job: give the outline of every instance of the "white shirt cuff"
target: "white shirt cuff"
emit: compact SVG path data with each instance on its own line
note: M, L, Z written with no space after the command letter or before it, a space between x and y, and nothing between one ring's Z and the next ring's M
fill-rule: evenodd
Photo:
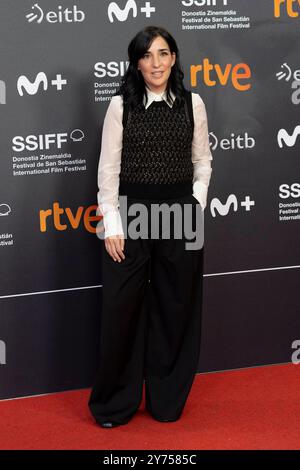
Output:
M106 238L110 236L120 235L124 235L121 216L119 211L108 211L103 217L103 221L105 233L104 234L104 238Z
M208 188L203 182L199 181L195 181L193 184L193 195L199 202L202 208L202 210L204 210L207 204L207 196Z

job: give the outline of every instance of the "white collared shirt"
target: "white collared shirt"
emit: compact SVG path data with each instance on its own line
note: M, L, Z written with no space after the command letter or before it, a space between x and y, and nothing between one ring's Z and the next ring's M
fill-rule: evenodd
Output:
M104 237L116 235L124 235L121 217L119 211L119 177L121 166L121 161L123 134L123 126L122 122L123 114L123 99L121 95L117 95L112 97L105 116L103 124L101 150L98 168L98 186L99 190L97 196L100 215L103 215L103 220L105 232ZM212 170L211 165L212 155L210 149L208 130L208 123L205 105L199 94L192 93L192 102L194 118L194 131L192 143L192 160L194 168L193 185L193 195L197 199L204 210L206 206L208 188ZM166 99L166 90L162 93L154 93L146 87L148 99L146 110L153 101L161 101L163 98L171 108L172 106ZM170 89L170 94L174 101L175 96Z
M153 92L146 86L148 101L146 105L146 98L144 97L143 103L146 109L150 106L153 101L159 101L163 100L172 108L173 102L171 105L167 99L167 94L165 89L165 91L161 93L157 93ZM170 92L170 94L173 101L174 103L175 97L175 96L171 89Z

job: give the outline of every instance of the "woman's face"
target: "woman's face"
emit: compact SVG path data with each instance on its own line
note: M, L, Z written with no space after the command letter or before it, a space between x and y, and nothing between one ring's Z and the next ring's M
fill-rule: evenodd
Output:
M176 56L175 52L171 53L167 42L161 36L157 36L153 41L150 47L143 57L138 62L138 68L142 73L145 83L152 92L159 93L163 92L166 88L171 71L171 69L176 60Z

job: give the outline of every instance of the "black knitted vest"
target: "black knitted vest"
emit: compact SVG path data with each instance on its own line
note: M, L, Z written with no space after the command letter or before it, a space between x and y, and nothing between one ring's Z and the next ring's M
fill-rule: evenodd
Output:
M142 102L133 111L125 109L123 116L123 142L121 160L119 194L135 198L161 199L188 195L192 193L193 172L192 153L192 142L194 125L191 92L186 92L184 103L180 107L176 98L172 108L164 101L154 101L146 110Z

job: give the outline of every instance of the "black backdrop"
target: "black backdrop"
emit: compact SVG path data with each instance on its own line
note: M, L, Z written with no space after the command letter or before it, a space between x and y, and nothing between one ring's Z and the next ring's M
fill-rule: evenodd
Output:
M291 361L292 342L299 337L299 239L300 171L299 154L300 136L299 103L300 99L299 22L300 7L295 1L290 11L286 2L268 0L188 1L97 1L42 0L37 4L27 0L2 0L0 6L0 133L0 276L0 398L18 397L90 386L99 356L101 281L100 239L95 235L96 217L97 172L103 119L111 96L115 91L127 66L127 45L135 33L147 24L165 26L177 40L185 73L185 85L201 95L206 105L213 158L213 170L205 215L205 268L202 343L199 372L215 371Z

